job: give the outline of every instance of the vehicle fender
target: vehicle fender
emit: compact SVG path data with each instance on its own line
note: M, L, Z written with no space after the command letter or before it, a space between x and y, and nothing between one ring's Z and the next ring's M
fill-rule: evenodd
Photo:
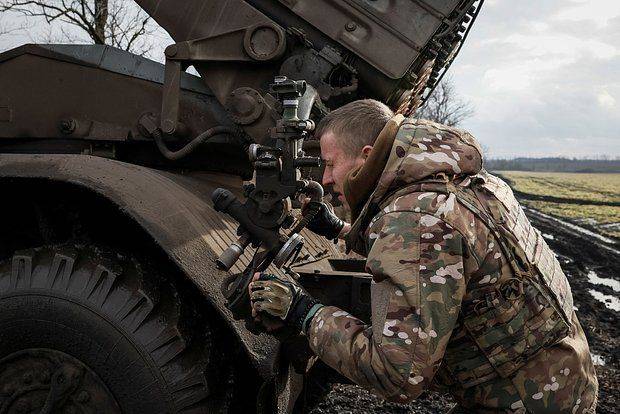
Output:
M233 319L220 290L221 281L229 274L216 268L214 259L236 239L236 225L225 215L214 211L210 199L211 192L219 186L238 192L242 183L240 178L222 174L197 174L192 176L182 175L99 157L84 155L70 155L0 154L0 178L22 178L43 179L75 185L97 193L113 203L140 226L197 287L230 327L245 349L252 363L263 378L271 378L276 372L275 363L279 349L279 342L267 334L254 335L245 328L244 323ZM240 272L250 259L246 253L230 272Z

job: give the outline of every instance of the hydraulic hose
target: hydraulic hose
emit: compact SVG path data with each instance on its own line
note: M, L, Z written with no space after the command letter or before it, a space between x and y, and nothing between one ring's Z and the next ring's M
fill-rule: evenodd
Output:
M171 151L167 146L163 140L162 131L158 128L154 129L151 134L153 136L157 146L163 156L170 160L175 161L185 157L195 151L197 147L212 137L222 134L231 134L236 135L237 131L233 128L225 126L215 126L204 131L182 148L176 151Z

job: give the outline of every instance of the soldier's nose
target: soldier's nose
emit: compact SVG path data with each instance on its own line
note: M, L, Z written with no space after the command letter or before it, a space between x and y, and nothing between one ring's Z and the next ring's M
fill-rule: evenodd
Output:
M325 186L326 186L334 184L333 179L331 175L331 173L329 173L326 171L325 171L322 178L322 185Z

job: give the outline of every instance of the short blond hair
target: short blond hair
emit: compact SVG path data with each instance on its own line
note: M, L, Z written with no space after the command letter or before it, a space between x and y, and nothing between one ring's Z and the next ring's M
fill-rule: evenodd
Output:
M369 145L373 145L378 135L388 122L394 115L393 111L386 105L379 101L371 99L365 99L352 102L332 111L319 122L315 131L315 135L319 140L326 132L332 132L342 140L338 143L339 147L346 153L352 156L359 154L364 146Z

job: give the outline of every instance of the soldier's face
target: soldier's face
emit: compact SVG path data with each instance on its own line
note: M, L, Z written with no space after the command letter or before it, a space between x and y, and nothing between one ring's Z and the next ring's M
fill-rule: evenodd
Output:
M321 155L325 163L325 167L322 182L324 186L333 186L333 190L338 199L344 204L347 205L343 192L343 184L349 172L363 164L365 160L362 154L349 154L338 145L339 139L333 132L327 130L320 138Z

